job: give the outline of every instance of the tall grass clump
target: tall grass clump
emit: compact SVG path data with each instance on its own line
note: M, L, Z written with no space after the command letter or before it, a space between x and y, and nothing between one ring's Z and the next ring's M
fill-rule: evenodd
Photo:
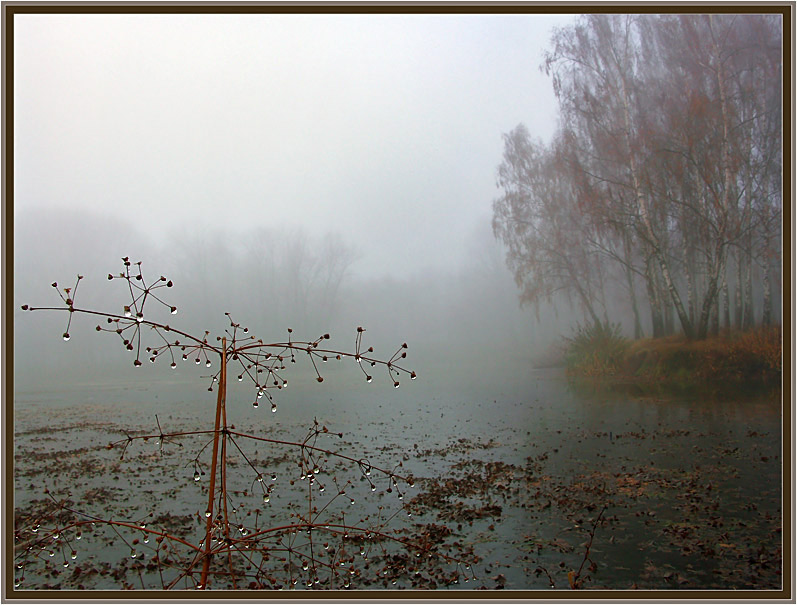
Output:
M572 375L593 376L607 376L616 374L622 366L624 357L629 345L628 341L622 336L620 324L605 322L596 322L583 326L579 325L572 337L565 337L565 361L567 372Z
M763 326L740 334L729 343L726 359L727 373L739 380L755 382L770 382L779 380L782 374L782 329L780 325L773 326Z

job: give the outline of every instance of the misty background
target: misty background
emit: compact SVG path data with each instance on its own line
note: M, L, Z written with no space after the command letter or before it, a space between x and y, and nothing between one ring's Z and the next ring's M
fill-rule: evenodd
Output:
M121 256L140 262L147 281L164 275L175 282L165 300L179 308L177 318L155 317L186 331L220 335L227 326L225 311L266 341L285 341L288 326L300 340L331 332L333 348L353 349L356 326L363 325L378 354L388 357L401 342L409 342L409 364L422 377L474 360L481 370L511 362L523 367L545 356L572 324L566 304L534 311L519 308L517 287L504 262L505 250L492 236L491 213L504 134L523 121L536 138L549 139L556 126L556 104L549 79L538 69L553 29L573 22L573 15L19 15L15 16L14 360L17 389L53 382L132 378L132 357L112 335L95 333L96 320L75 316L68 344L61 339L67 320L66 313L23 314L19 305L61 306L51 283L72 287L77 273L84 275L75 306L120 313L126 294L122 285L105 277L122 269Z

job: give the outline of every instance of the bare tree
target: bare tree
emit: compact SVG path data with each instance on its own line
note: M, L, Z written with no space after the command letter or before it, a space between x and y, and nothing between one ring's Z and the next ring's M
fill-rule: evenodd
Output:
M654 336L673 331L673 311L685 336L698 339L731 323L730 264L735 268L735 321L741 327L752 326L753 286L758 271L765 303L764 319L771 322L771 272L778 256L781 158L780 57L782 37L777 18L765 15L585 15L575 25L556 31L543 67L552 78L560 109L560 128L549 149L529 144L526 131L517 129L507 136L503 163L499 169L499 186L506 192L494 206L496 234L510 245L508 261L528 301L562 288L578 295L580 304L597 321L592 305L602 303L606 279L625 286L635 318L635 334L641 334L635 282L642 280L649 299Z

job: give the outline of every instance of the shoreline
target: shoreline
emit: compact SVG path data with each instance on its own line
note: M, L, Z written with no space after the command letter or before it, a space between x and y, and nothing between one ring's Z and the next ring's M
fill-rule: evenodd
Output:
M564 353L562 364L569 379L599 381L623 389L632 388L668 392L724 392L758 393L769 390L782 389L782 333L779 325L742 332L727 331L703 340L691 341L681 335L628 341L607 330L592 331L586 339L582 334L571 340Z

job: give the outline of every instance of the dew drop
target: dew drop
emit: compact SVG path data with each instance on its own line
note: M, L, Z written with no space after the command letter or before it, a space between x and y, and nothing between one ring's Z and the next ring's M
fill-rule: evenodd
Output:
M177 307L173 306L170 308L170 312L172 315L176 315L178 311L177 312Z
M129 318L130 317L133 315L129 306L125 306L124 309L124 316Z
M271 480L274 481L276 481L277 477L276 473L271 475Z
M66 332L63 335L63 340L65 341L69 341L70 339L70 334Z
M195 364L198 365L202 362L201 361L200 358L196 358L195 360Z
M373 382L372 381L372 375L371 377L370 375L366 377L366 381L369 383Z
M207 366L205 367L211 367L211 365L212 365L210 360L207 360L205 365Z
M276 404L272 404L271 408L271 412L274 413L277 411L277 407Z
M270 497L268 494L264 494L263 498L263 502L265 503L269 503L270 501Z
M74 560L77 558L77 553L74 551L72 551L71 554L71 559Z
M212 514L210 510L206 510L205 513L205 517L208 518L212 515L210 514Z
M400 385L398 381L395 381L394 384L394 388L399 388Z
M137 556L137 554L135 550L132 550L131 553L131 558L134 558L134 560Z
M193 476L194 481L196 482L200 481L200 473L197 471L196 470Z
M260 403L256 400L252 403L252 407L254 408L258 408L259 404Z
M243 379L243 375L239 375L238 377L238 381L241 382Z

